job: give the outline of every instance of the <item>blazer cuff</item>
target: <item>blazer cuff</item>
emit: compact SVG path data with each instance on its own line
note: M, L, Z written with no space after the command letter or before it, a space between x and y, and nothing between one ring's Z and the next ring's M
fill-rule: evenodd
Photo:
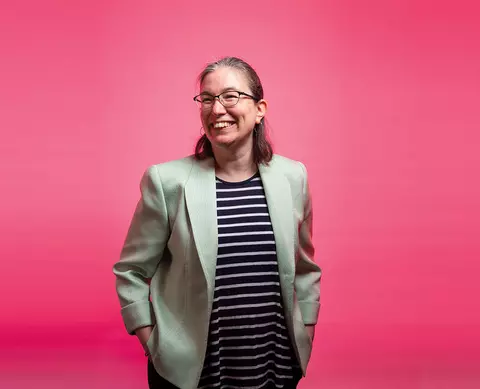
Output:
M133 303L126 306L121 309L121 314L126 328L129 334L133 335L136 329L147 326L153 326L155 321L152 307L150 301L140 301Z
M320 304L319 302L303 301L299 301L298 303L302 315L303 321L305 325L315 325L317 322L318 316L319 314Z

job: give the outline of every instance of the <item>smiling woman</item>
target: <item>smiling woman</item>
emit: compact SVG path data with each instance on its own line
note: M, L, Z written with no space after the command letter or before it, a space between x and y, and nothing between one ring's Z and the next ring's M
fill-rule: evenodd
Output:
M266 137L265 118L267 110L267 103L264 99L263 87L257 74L249 64L235 57L226 57L207 66L199 76L200 94L193 98L199 106L201 119L205 133L199 140L196 147L196 157L202 159L215 156L214 148L216 147L218 152L222 145L239 144L246 142L245 148L253 152L253 159L255 163L267 163L271 160L273 153L272 147ZM232 124L231 129L238 131L229 133L230 137L216 137L217 133L211 128L223 128L223 123Z
M259 77L250 65L238 58L228 57L208 65L199 77L200 93L193 98L199 106L200 118L205 132L197 143L195 155L149 167L142 180L141 195L119 260L114 266L123 319L128 332L137 335L148 357L148 378L150 388L295 388L306 370L311 355L314 330L319 310L321 270L315 262L312 240L312 209L306 170L302 163L274 154L266 136L264 123L267 107Z

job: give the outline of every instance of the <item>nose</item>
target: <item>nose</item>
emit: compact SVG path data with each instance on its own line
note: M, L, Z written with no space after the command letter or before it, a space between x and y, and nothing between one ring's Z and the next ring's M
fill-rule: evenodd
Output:
M212 113L216 115L224 114L226 112L225 108L220 102L218 98L215 98L212 108Z

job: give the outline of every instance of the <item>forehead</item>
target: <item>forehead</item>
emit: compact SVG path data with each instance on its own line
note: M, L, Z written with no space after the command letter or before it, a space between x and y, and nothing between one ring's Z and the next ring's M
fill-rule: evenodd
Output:
M200 87L200 92L208 92L216 95L222 92L226 89L231 88L241 91L249 91L249 88L247 80L245 76L241 71L234 69L226 67L221 67L210 73L205 77Z

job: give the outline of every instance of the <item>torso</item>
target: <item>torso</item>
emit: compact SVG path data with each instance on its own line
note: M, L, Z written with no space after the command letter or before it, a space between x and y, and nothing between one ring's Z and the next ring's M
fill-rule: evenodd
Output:
M292 347L285 321L278 269L275 240L260 176L257 174L241 182L225 182L217 177L218 253L214 295L207 352L199 388L247 387L267 389L282 386L291 382L298 373L299 369Z

